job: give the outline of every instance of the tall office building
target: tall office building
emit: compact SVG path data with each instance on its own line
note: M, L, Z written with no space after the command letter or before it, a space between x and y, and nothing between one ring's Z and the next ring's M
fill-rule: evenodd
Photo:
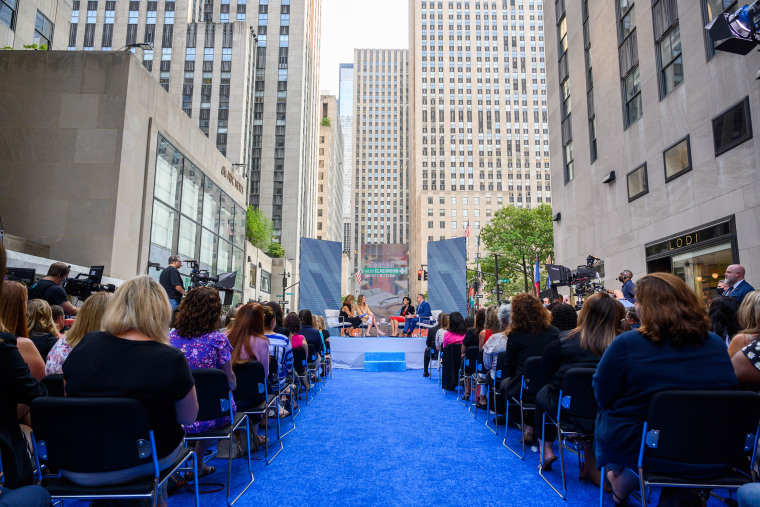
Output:
M410 7L411 159L410 185L411 223L409 270L413 271L427 262L427 242L464 236L469 224L468 261L474 261L479 230L503 204L528 207L551 201L550 187L542 6L541 0L521 0L509 2L410 0ZM421 282L413 281L411 292L425 292Z
M608 289L620 271L629 268L637 279L648 272L671 272L684 279L706 302L718 295L714 290L729 264L744 264L750 283L760 279L760 237L757 230L760 217L760 174L757 170L760 146L753 138L760 112L756 73L759 61L755 53L745 56L718 51L703 27L729 5L736 9L738 3L707 0L669 0L613 2L558 1L546 5L547 47L550 125L559 133L551 141L552 172L555 186L553 206L556 261L573 268L591 254L603 259Z
M355 246L354 265L358 267L358 251L363 243L383 243L387 244L406 243L409 239L409 127L408 51L393 49L354 49L354 189L355 193L354 212L354 238Z
M352 252L354 248L352 229L353 223L353 217L352 213L354 198L353 171L353 63L341 63L339 67L339 115L343 136L344 145L343 164L343 234L342 245L344 253L348 253L350 258L354 258Z
M343 171L344 141L338 115L338 106L336 97L323 92L321 96L321 117L319 134L317 178L315 182L316 190L316 239L328 240L338 242L342 241L343 225L343 194L344 190L343 179Z
M72 0L28 0L20 2L16 0L0 0L0 48L8 47L15 49L22 49L26 46L34 44L56 50L65 50L68 32L68 25L72 10Z
M321 12L321 0L260 0L249 7L247 0L209 0L202 2L183 0L132 0L118 3L113 0L74 0L68 46L72 50L109 50L143 42L152 43L153 49L135 51L146 67L207 136L216 141L217 148L235 163L238 177L249 177L249 203L262 209L274 222L274 238L282 244L288 258L298 259L301 236L314 237L314 193L319 105L318 80Z

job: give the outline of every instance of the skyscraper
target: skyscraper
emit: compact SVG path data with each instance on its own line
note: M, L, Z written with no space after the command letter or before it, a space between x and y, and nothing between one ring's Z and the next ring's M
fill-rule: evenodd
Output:
M343 194L344 190L343 179L343 169L344 143L341 126L338 120L338 106L336 97L325 92L321 97L321 116L319 132L318 157L317 177L315 182L316 192L316 239L320 239L338 242L342 241L343 225Z
M354 188L355 193L354 212L354 239L357 252L363 243L406 243L409 239L409 128L408 50L392 49L354 49ZM354 257L354 264L358 267L358 252Z
M528 0L514 2L410 0L410 70L411 142L410 201L411 205L410 270L414 271L427 262L427 241L464 237L469 226L468 261L474 261L480 229L502 205L528 207L551 201L550 192L542 0ZM419 281L411 280L418 285L411 292L425 292Z
M353 170L353 70L353 63L342 63L339 67L339 115L343 136L344 145L343 164L343 184L344 188L343 195L343 252L348 253L352 260L354 247L352 230L353 220L352 212L354 199Z

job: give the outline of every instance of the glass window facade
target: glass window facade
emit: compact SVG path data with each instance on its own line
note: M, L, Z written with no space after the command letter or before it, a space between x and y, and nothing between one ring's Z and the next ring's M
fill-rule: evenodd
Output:
M211 276L226 272L237 271L234 302L242 300L246 213L244 208L238 204L165 138L159 134L156 166L150 251L150 261L165 267L170 255L176 253L184 260L196 259L202 270L208 270ZM188 280L190 275L190 270L184 262L180 272ZM159 271L151 270L153 276L158 277Z

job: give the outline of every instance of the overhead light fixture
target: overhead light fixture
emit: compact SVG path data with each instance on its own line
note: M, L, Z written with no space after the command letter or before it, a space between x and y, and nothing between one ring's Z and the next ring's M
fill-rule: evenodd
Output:
M744 6L732 13L722 13L705 26L713 42L717 43L714 49L741 55L747 55L760 41L758 29L760 10L760 0L757 0L750 5Z
M551 221L558 222L561 220L561 212L557 212L559 213L554 214Z
M602 182L605 183L610 183L616 180L616 176L615 171L610 172L604 176Z

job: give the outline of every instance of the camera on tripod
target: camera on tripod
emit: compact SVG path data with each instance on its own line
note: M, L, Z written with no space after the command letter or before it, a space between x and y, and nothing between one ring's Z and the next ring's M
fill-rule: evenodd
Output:
M232 303L233 289L236 279L237 271L220 273L216 276L210 276L210 271L201 269L199 264L195 259L183 261L191 268L190 279L190 286L188 290L198 287L208 287L217 289L224 294L223 305L229 305Z
M116 288L114 284L101 284L104 268L104 266L92 266L87 274L80 273L74 278L69 278L64 282L63 287L68 295L76 297L80 300L85 300L92 295L98 292L114 292Z
M566 286L570 287L577 299L576 309L580 309L585 298L590 295L599 292L606 292L602 283L598 281L599 277L598 273L594 266L595 261L600 261L602 260L589 254L586 260L586 265L577 267L574 274L569 268L559 265L548 265L546 266L552 286Z

